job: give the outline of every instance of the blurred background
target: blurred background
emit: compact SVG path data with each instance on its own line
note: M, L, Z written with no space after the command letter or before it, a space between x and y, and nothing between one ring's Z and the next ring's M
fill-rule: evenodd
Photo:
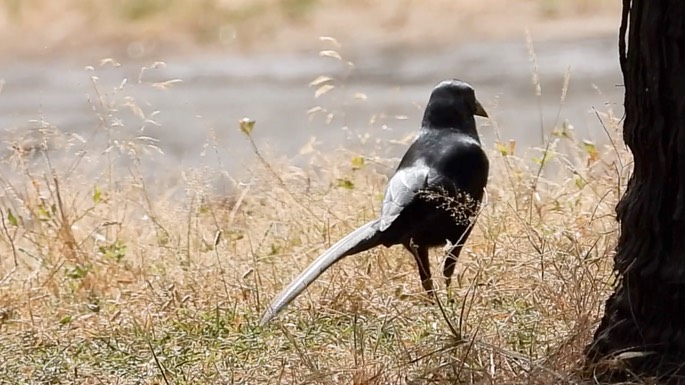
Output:
M299 164L314 150L327 151L342 148L357 155L400 156L419 124L423 108L433 86L443 79L456 77L471 83L493 120L479 120L486 147L516 141L518 150L541 145L552 130L573 130L578 138L602 144L608 140L599 118L611 112L621 117L623 96L617 52L617 33L620 16L620 2L597 0L69 0L0 0L0 137L5 157L18 147L28 150L42 142L57 146L58 137L76 146L98 142L114 146L132 142L162 151L168 167L206 165L207 148L216 147L220 166L238 174L253 151L237 125L244 116L256 120L253 137L259 147Z

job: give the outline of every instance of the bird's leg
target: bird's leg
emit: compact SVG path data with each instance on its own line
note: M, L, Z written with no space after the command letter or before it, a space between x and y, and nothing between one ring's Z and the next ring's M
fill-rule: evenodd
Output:
M455 269L457 261L465 241L468 237L471 231L471 227L464 229L464 230L459 238L450 248L447 253L444 265L444 273L446 288L450 288L449 287L451 283L451 279Z
M423 288L431 301L434 301L434 290L430 270L428 249L425 247L421 247L417 245L411 239L408 243L404 244L405 248L409 250L413 255L417 263L420 277Z
M444 265L444 273L446 288L450 288L449 287L451 283L451 279L455 269L458 257L460 253L462 247L460 244L459 246L455 246L447 253Z
M445 262L444 269L445 282L447 291L448 301L449 303L453 303L454 299L449 289L451 282L451 278L454 272L459 254L461 250L461 246L456 246L448 251Z

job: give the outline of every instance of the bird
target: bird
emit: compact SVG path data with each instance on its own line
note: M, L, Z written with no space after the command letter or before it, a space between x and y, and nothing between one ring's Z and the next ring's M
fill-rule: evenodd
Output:
M451 245L447 254L443 270L446 286L449 287L459 254L470 233L484 194L489 172L489 160L482 146L476 127L475 116L488 118L488 114L477 99L472 85L458 79L448 79L440 82L432 90L425 108L419 131L402 158L395 172L388 180L379 217L361 226L334 244L316 259L270 302L260 320L260 326L265 326L322 274L330 267L344 258L370 249L380 245L387 247L402 245L411 253L416 261L422 286L430 300L435 299L429 264L429 249L447 244Z

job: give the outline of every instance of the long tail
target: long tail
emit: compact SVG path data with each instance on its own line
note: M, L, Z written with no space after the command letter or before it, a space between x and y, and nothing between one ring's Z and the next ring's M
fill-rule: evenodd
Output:
M295 279L284 289L275 298L266 309L260 321L260 326L264 326L298 296L313 282L331 266L345 257L370 249L380 244L380 233L378 230L378 220L374 220L362 226L346 236L332 246L321 255L314 261Z

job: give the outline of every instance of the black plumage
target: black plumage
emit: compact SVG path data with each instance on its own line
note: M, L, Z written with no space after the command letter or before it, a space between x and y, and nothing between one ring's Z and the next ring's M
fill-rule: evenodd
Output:
M412 253L417 263L422 286L430 297L434 295L429 265L428 248L445 245L447 241L453 246L447 256L443 270L448 287L462 246L471 232L472 222L482 199L489 172L489 162L479 140L474 116L488 116L476 98L474 90L469 84L458 80L447 80L438 84L433 90L426 107L419 132L403 157L395 173L388 182L379 218L363 225L333 245L320 256L279 294L266 309L260 324L265 325L293 300L328 268L343 258L369 249L379 245L390 246L400 244Z

